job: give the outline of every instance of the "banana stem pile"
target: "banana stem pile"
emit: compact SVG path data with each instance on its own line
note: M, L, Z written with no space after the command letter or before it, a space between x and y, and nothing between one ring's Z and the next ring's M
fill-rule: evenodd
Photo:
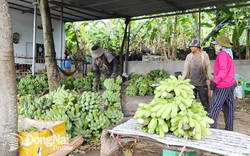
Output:
M193 138L199 140L207 136L212 134L209 128L210 124L214 123L214 120L208 117L206 112L200 102L196 102L193 91L194 86L190 84L190 79L183 80L181 74L177 78L171 74L169 78L159 82L159 86L155 88L154 94L154 98L149 104L145 103L139 103L139 106L134 116L141 128L143 132L151 134L158 134L161 138L165 137L167 132L171 132L178 137Z

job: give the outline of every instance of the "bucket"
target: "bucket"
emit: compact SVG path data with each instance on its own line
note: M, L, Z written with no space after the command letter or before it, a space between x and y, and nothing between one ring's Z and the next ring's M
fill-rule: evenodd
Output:
M71 60L65 60L65 66L63 67L67 68L71 68Z

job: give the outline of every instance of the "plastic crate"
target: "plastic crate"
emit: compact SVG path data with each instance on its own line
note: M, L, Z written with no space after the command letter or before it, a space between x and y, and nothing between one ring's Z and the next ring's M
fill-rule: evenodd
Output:
M182 152L181 151L168 149L163 149L163 155L161 156L180 156L178 155ZM196 152L183 152L183 155L181 156L198 156Z

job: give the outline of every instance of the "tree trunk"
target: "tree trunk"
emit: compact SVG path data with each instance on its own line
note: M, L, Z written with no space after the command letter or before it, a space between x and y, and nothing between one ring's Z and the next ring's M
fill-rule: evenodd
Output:
M242 52L240 51L240 47L239 38L240 40L239 31L240 29L238 19L237 13L235 10L233 15L235 30L234 29L235 32L235 41L234 39L235 43L233 43L234 45L235 50L238 52L239 52L239 59L242 59Z
M56 52L55 52L53 36L52 32L52 28L50 12L48 2L48 0L38 0L38 5L40 10L42 22L43 30L44 41L45 53L45 63L47 71L49 87L49 91L51 91L56 90L59 86L60 88L60 76L59 71L57 67L56 56Z
M170 32L172 31L171 26L171 24L168 24L168 30L169 34L168 32L169 36L167 36L167 56L170 60L174 59L172 58L171 49L171 33Z
M13 40L13 35L11 19L9 10L9 6L6 0L0 0L0 22L1 20L0 29L1 33L0 34L0 62L1 66L0 71L0 87L1 85L0 94L0 151L0 156L14 156L18 155L18 146L12 143L17 141L17 130L18 124L17 109L17 97L16 80L16 76L14 64Z
M176 53L177 37L177 32L178 34L177 30L177 26L178 18L176 15L174 18L174 33L172 47L172 59L176 58L177 54Z
M246 44L246 59L250 59L250 49L249 44L250 30L249 32L248 28L246 28L247 33Z

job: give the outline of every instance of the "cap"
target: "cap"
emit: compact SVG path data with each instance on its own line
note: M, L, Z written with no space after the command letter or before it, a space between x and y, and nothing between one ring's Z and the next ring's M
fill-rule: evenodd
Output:
M214 41L210 43L213 44L215 45L218 44L216 41Z

